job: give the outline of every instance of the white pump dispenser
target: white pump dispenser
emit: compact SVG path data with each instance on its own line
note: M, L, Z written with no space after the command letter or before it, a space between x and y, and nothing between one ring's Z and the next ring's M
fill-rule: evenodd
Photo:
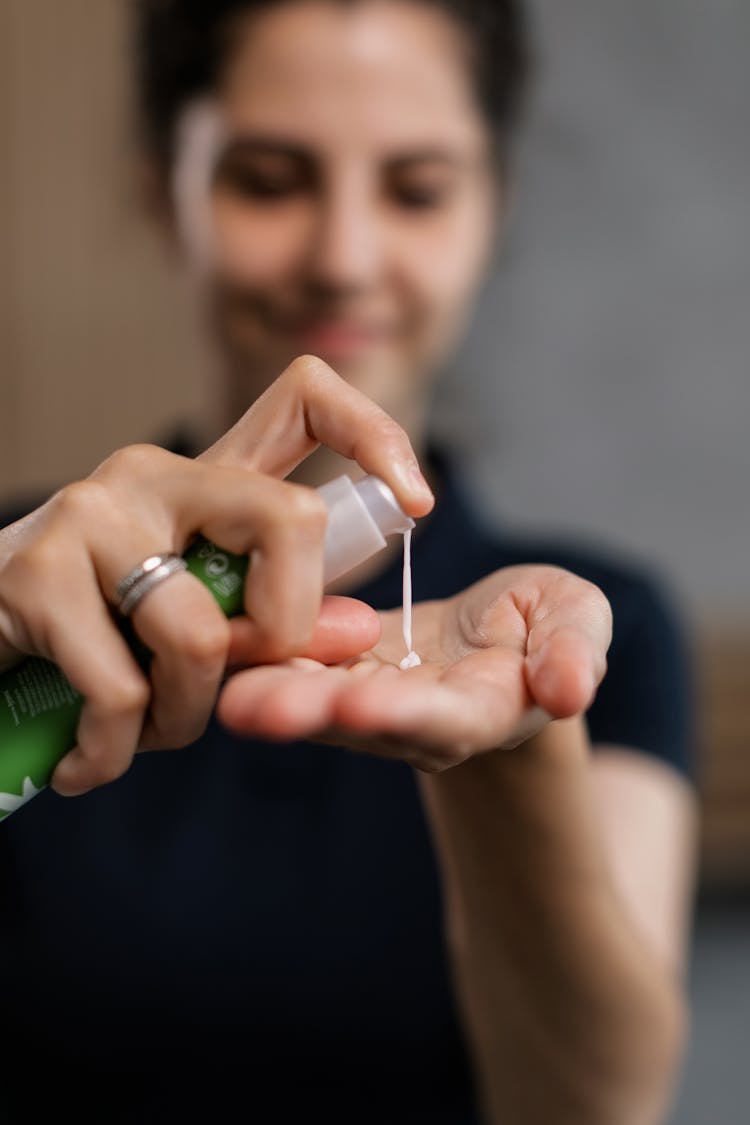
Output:
M387 536L408 531L415 527L414 521L403 512L389 486L378 477L369 475L356 482L345 474L316 489L328 507L329 515L324 544L324 584L328 583L349 571L385 547Z

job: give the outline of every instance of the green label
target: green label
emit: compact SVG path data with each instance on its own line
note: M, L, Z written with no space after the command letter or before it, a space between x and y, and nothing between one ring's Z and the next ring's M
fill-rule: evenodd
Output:
M75 744L77 727L83 701L56 665L40 658L28 658L0 676L0 821L8 816L47 785L57 763ZM230 617L243 612L244 581L250 558L227 553L201 537L184 554L188 568L210 591L225 614ZM143 668L147 668L149 653L124 621L123 631Z
M46 786L57 763L75 743L75 733L83 701L56 666L40 658L33 657L25 660L0 676L0 820L5 818Z
M189 571L199 579L211 592L226 615L233 616L243 612L244 604L244 583L249 565L249 557L230 554L202 537L183 554Z

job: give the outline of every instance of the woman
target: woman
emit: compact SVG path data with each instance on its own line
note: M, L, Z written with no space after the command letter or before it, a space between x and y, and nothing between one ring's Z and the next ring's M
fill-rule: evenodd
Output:
M472 519L448 463L428 448L426 417L433 373L457 341L508 211L510 137L523 82L525 51L520 12L508 0L285 0L260 3L143 0L136 5L144 131L153 191L166 230L190 270L221 361L216 415L189 447L127 449L1 535L2 659L33 650L56 659L87 698L76 749L58 766L53 788L78 802L43 793L2 826L6 959L17 971L5 997L13 1028L12 1072L33 1057L49 1085L17 1084L15 1121L74 1112L78 1121L230 1120L237 1111L284 1121L319 1112L327 1121L653 1124L664 1119L681 1057L686 1021L682 991L694 813L686 771L685 683L677 634L659 594L646 578L610 561L551 544L492 537ZM415 645L424 665L401 673L400 561L392 547L336 587L365 601L320 600L323 509L309 488L344 471L351 459L384 477L415 518ZM156 655L146 680L111 620L119 581L154 551L178 551L199 530L229 550L254 551L244 616L228 626L201 586L184 573L163 582L132 611L133 628ZM228 664L235 670L203 735ZM415 470L415 456L428 473L437 504ZM191 743L179 754L132 754Z

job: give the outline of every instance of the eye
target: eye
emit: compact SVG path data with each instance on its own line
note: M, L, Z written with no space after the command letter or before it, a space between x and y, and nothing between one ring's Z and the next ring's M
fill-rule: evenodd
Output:
M263 200L280 199L292 195L298 188L298 184L289 178L275 177L266 176L250 170L239 170L229 179L224 182L232 191L243 198Z
M312 184L311 171L300 161L283 157L256 157L249 159L230 158L223 160L217 169L214 181L216 186L244 200L269 203L283 201L308 190Z
M451 169L431 161L410 161L396 163L386 171L386 192L395 205L405 210L422 211L435 210L447 205L455 192L456 178Z
M409 210L425 210L436 209L442 206L447 202L450 195L449 189L443 185L425 185L404 183L391 185L391 196L398 205Z

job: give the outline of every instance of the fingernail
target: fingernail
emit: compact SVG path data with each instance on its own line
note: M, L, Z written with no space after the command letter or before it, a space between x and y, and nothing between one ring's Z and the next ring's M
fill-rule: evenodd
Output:
M422 495L433 498L433 493L428 483L416 462L413 462L409 468L408 474L412 487Z

